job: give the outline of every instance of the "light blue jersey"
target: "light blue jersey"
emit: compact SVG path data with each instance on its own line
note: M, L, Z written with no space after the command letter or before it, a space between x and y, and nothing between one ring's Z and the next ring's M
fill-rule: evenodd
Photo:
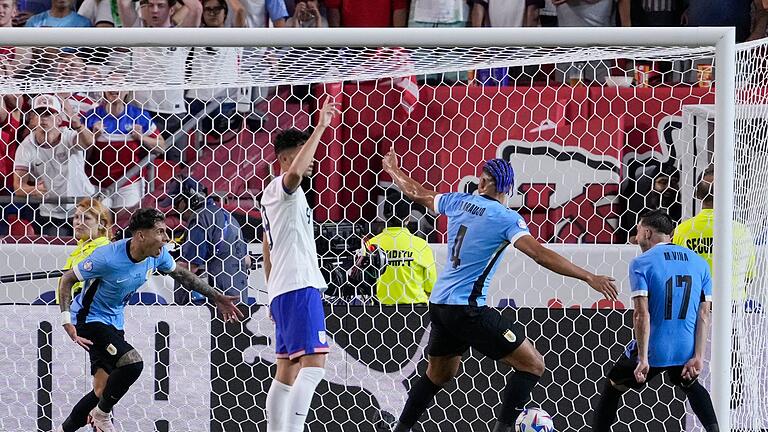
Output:
M515 211L508 208L492 198L462 193L450 193L437 196L435 208L441 214L448 215L448 263L439 276L430 298L431 303L440 304L482 306L486 305L486 296L489 284L497 268L506 247L529 233L524 219Z
M639 296L647 296L650 317L649 366L654 367L681 366L694 356L695 342L695 333L699 304L705 301L711 301L712 287L710 272L708 263L694 252L684 247L664 242L653 247L633 260L630 265L629 276L633 298ZM635 347L637 342L633 340L627 348L628 356Z
M80 323L97 322L113 326L121 331L124 326L124 308L134 293L146 282L148 277L156 270L165 273L175 270L175 263L165 246L158 258L149 257L138 263L129 256L130 239L125 239L96 249L90 256L78 264L73 270L79 280L84 282L83 290L73 300L71 311L72 322L76 324Z

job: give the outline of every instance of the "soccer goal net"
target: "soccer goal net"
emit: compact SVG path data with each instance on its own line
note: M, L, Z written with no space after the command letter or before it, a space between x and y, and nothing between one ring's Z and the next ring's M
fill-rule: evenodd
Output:
M713 29L506 29L285 31L195 29L43 30L4 33L0 82L0 158L3 177L0 273L0 430L52 430L91 387L89 358L60 328L54 292L62 270L85 258L98 243L129 236L128 219L138 207L155 207L166 213L173 256L216 287L240 297L246 317L241 325L224 324L205 302L175 285L170 278L157 274L126 301L126 338L142 355L146 366L141 377L113 411L121 431L265 431L265 401L276 364L274 326L270 319L262 263L261 191L279 172L272 143L283 130L311 130L319 103L332 97L344 112L323 135L313 176L303 183L313 214L319 262L330 287L324 294L330 356L307 422L310 431L385 431L403 409L410 383L425 371L430 312L424 304L435 276L452 258L446 246L446 220L403 198L382 169L382 156L394 148L405 171L431 190L476 193L483 161L498 157L511 161L517 177L508 205L522 214L534 238L590 271L615 277L621 293L618 302L605 302L585 284L550 273L510 247L489 287L488 304L521 324L544 357L548 369L529 403L552 414L558 431L587 431L605 374L633 337L627 265L641 251L633 243L638 216L649 209L665 208L677 223L696 216L703 226L700 237L686 237L686 246L714 258L716 303L712 353L719 375L706 370L701 380L712 389L722 424L749 430L767 429L768 336L765 238L768 233L768 68L764 41L733 48L730 31ZM491 429L508 369L471 350L466 353L458 378L438 395L417 431L482 431ZM701 430L681 394L659 379L640 394L628 393L618 419L626 430ZM387 249L388 265L375 271L353 272L362 242L389 230L422 238ZM423 281L415 294L404 290L395 274ZM715 189L700 187L714 166ZM722 221L713 225L712 194Z

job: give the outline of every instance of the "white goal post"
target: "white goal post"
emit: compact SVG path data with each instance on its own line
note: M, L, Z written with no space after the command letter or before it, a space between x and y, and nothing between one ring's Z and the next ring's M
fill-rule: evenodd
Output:
M736 55L735 30L731 28L514 28L402 29L152 29L140 28L110 29L10 29L2 28L0 34L4 46L25 47L193 47L198 46L239 47L309 48L309 56L316 52L317 69L294 69L296 76L292 78L277 67L270 73L240 70L214 84L210 76L197 77L182 83L157 83L164 88L203 88L216 84L262 86L318 82L330 83L343 81L348 74L355 80L473 69L514 63L519 64L578 60L596 50L607 52L604 58L632 57L633 51L666 59L698 49L714 53L716 70L715 89L716 101L714 159L716 181L715 189L714 298L711 370L713 400L721 431L730 431L731 340L732 329L731 303L733 226L731 222L734 205L734 181L736 90ZM330 47L367 48L400 47L413 54L409 60L397 59L369 67L326 64L333 57L323 58L323 51ZM5 93L40 92L43 84L10 77L1 77L0 88ZM87 82L78 84L62 83L73 88L98 91L115 87L115 83ZM453 54L442 56L439 49L428 63L421 62L419 54L424 47L445 49ZM575 48L570 53L540 48ZM127 81L117 85L132 89ZM455 64L448 60L460 58Z

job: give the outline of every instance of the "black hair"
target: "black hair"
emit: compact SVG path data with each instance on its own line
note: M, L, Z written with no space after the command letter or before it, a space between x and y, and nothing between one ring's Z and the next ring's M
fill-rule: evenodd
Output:
M142 230L154 228L156 223L165 221L165 214L154 208L140 208L132 216L130 220L128 230L134 234L137 230Z
M404 222L408 219L411 213L411 206L406 200L402 199L393 202L385 199L383 206L383 213L388 226L403 226Z
M675 227L675 223L665 209L657 209L645 213L641 215L639 221L643 226L647 227L660 234L672 235Z
M281 132L275 137L274 146L275 155L277 156L284 151L298 147L304 144L309 139L310 135L307 131L302 131L292 128Z

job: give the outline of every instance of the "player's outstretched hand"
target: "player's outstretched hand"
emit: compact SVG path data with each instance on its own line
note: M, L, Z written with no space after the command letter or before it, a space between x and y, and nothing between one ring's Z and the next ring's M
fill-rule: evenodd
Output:
M237 322L244 317L243 313L239 310L235 304L235 302L239 300L240 297L223 295L219 295L215 297L215 302L225 322Z
M589 281L588 279L588 284L596 291L602 294L606 299L614 301L618 299L618 290L615 284L615 279L609 276L601 275L594 275Z
M72 340L76 343L82 347L88 352L90 346L93 345L93 342L85 338L81 337L77 335L77 331L74 325L70 324L63 324L64 329Z
M701 358L693 357L684 365L681 375L683 379L692 381L698 377L701 372L703 368L703 361Z
M643 383L646 381L649 370L649 365L647 361L640 360L634 372L635 379L639 383Z
M320 111L318 121L318 126L323 127L327 127L331 124L334 117L341 114L340 105L342 104L332 101L332 98L328 97L325 101Z
M393 148L390 148L389 152L385 155L382 162L384 171L391 175L394 172L399 169L398 158L396 153L395 153Z

